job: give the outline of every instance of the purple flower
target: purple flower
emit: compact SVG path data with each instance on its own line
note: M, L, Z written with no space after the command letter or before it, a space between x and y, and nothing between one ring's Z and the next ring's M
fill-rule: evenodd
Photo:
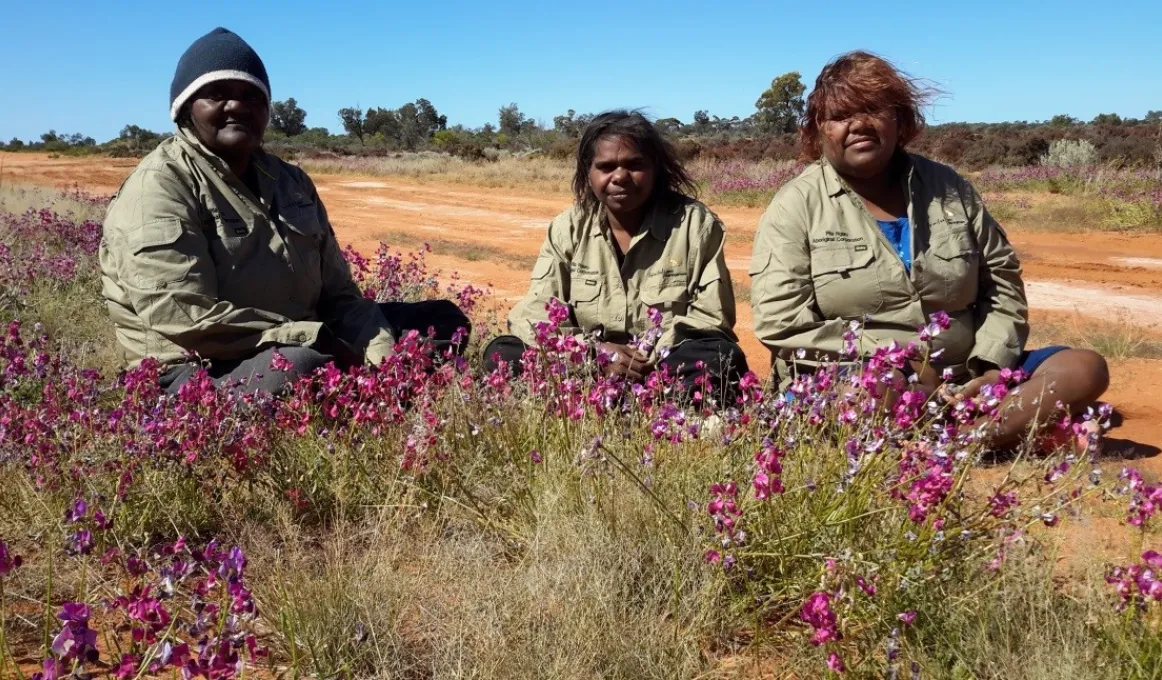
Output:
M60 663L54 658L46 658L42 665L43 671L32 674L32 680L59 680L63 671Z
M2 540L0 540L0 576L22 566L22 558L17 555L11 555L8 545Z
M72 507L66 512L65 519L66 523L75 523L86 517L88 507L86 502L82 499L77 499Z
M82 529L70 535L67 549L71 554L78 555L88 555L92 550L94 546L93 538L91 532L86 529Z
M63 622L72 623L86 623L91 615L91 611L87 604L76 602L65 602L56 617Z

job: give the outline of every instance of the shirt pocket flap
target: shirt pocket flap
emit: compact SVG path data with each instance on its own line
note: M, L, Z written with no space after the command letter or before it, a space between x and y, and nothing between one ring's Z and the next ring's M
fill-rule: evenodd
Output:
M687 288L683 285L678 284L674 284L657 288L640 290L639 296L643 303L651 306L662 305L667 303L680 302L685 301L689 297Z
M287 207L282 215L282 220L290 230L304 236L315 237L321 234L322 229L319 221L317 207L313 202L308 204L296 204Z
M970 259L978 255L975 246L967 236L953 234L947 237L934 241L931 245L930 249L933 255L943 260Z
M573 303L584 303L591 302L599 296L601 291L601 281L596 275L576 275L571 277L570 286L570 298Z
M771 259L771 252L765 252L763 253L756 253L752 255L748 270L748 274L753 277L766 271Z
M180 239L183 233L181 218L171 217L156 220L143 224L137 232L131 242L132 252L136 254L148 248L173 245Z
M532 280L540 280L545 278L552 272L553 266L553 259L550 257L541 257L536 260L531 275Z
M836 248L817 248L811 250L811 267L813 275L832 274L845 274L850 271L863 269L869 267L874 259L874 254L869 247L861 251L857 251L849 247L840 247Z

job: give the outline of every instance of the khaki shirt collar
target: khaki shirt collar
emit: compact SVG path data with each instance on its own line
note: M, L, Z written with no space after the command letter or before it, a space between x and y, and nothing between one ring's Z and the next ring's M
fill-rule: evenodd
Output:
M818 161L822 167L822 174L826 192L829 197L834 197L846 192L852 192L850 186L839 174L825 157ZM914 189L913 182L921 180L920 173L915 172L916 167L911 154L901 150L896 153L893 163L903 164L903 174L905 185L911 194Z
M661 243L666 242L674 228L680 221L684 212L681 203L678 201L676 208L669 205L669 201L661 200L656 202L646 217L640 230L630 243L636 243L648 233ZM604 236L609 227L603 208L596 217L592 219L591 234L595 236Z
M257 200L260 204L269 206L274 198L279 172L278 165L273 162L273 158L260 149L254 152L252 160L256 170L261 196L253 197L241 178L236 177L226 162L207 147L202 142L192 131L184 127L178 127L177 137L211 165L223 179L230 183L242 195Z

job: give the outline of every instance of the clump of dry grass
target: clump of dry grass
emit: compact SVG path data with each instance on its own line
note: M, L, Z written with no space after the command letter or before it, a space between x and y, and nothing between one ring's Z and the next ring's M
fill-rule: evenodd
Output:
M279 624L280 655L319 677L660 678L692 677L707 668L701 645L716 623L704 594L711 586L695 540L661 541L653 523L624 522L613 531L596 506L580 510L566 495L567 482L539 499L523 540L475 526L454 509L431 511L386 510L379 518L359 523L342 523L321 536L307 536L291 523L285 523L280 541L249 551L261 577L256 589ZM652 512L639 497L627 496L621 509L629 519Z
M1121 360L1133 358L1162 359L1162 334L1158 330L1145 327L1125 318L1121 318L1111 321L1076 314L1072 315L1053 315L1036 321L1032 326L1030 346L1066 345L1078 348L1092 349L1110 360Z
M314 173L380 176L401 176L421 181L435 180L494 188L517 188L527 191L563 193L568 191L572 176L572 167L566 162L540 157L502 156L493 161L468 161L451 155L434 153L413 153L379 157L320 157L303 159L300 163L305 170Z

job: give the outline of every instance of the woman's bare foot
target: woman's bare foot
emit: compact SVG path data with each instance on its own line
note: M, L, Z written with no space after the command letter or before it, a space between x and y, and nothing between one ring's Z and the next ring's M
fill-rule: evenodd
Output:
M1065 447L1071 447L1071 453L1078 456L1087 455L1097 455L1100 451L1102 428L1098 422L1091 420L1087 420L1064 424L1053 425L1039 437L1036 444L1037 451L1045 454L1054 453Z

